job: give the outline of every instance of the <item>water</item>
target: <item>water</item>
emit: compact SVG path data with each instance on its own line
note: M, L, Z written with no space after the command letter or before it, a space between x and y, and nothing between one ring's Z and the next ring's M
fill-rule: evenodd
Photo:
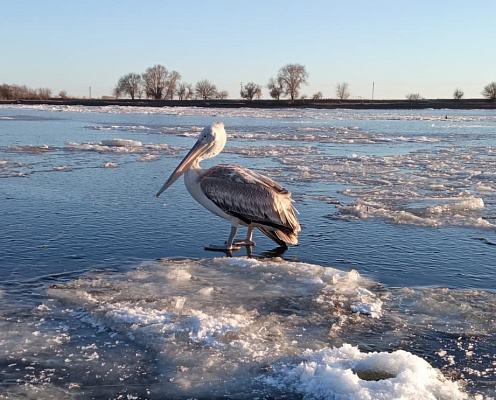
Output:
M281 398L392 399L396 398L491 399L495 394L496 225L496 111L440 111L262 110L240 109L0 106L0 203L1 209L0 282L0 398ZM203 164L236 163L269 175L292 190L302 227L299 245L281 253L268 238L257 235L251 254L245 248L229 258L203 249L228 239L229 224L205 211L191 199L180 180L157 200L154 196L204 126L222 120L230 138L223 154Z

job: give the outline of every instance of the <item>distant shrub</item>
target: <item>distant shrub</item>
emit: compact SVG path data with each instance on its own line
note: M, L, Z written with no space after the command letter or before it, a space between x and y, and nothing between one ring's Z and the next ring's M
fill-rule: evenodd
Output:
M261 86L252 82L249 82L249 83L245 85L241 88L240 93L241 98L251 101L253 100L253 98L259 99L262 95L262 93Z
M457 88L454 92L453 94L453 98L456 100L459 100L463 98L464 94L465 93L461 90Z
M322 91L321 93L320 91L318 92L314 94L313 93L312 99L315 100L321 100L323 97Z
M482 95L486 98L490 100L496 100L496 82L493 82L485 86L482 92Z
M415 101L421 100L424 98L418 93L410 93L406 95L406 99L408 100Z

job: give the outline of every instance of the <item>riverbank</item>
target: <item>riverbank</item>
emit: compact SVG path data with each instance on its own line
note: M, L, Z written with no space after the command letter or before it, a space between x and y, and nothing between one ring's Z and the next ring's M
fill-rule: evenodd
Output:
M496 102L485 99L464 99L460 100L446 99L400 100L348 100L326 99L319 100L299 99L294 101L286 100L255 100L251 101L243 100L187 100L183 101L177 100L119 99L81 99L24 100L0 100L0 104L13 104L36 105L40 104L55 105L113 106L111 105L126 106L155 107L206 107L229 108L266 108L270 109L281 108L308 108L331 109L431 109L496 109Z

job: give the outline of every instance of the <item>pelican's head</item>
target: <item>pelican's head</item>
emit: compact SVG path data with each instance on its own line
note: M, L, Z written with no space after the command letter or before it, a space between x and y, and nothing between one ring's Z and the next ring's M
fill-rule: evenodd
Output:
M196 165L202 160L213 157L220 153L226 144L226 134L223 122L218 122L210 126L205 127L200 134L198 140L192 148L174 171L156 195L157 197L170 186L187 170Z
M225 130L223 122L218 122L210 126L205 127L202 131L199 137L197 142L193 148L200 144L205 146L204 149L199 158L199 161L216 156L222 151L226 143L227 136Z

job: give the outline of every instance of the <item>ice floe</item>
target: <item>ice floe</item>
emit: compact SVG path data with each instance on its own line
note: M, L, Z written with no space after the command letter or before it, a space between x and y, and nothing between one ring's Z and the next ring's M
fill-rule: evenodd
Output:
M160 143L158 144L154 143L144 144L138 141L115 138L113 139L103 140L100 142L82 142L84 143L69 142L64 146L63 150L80 151L94 151L104 153L121 153L125 154L134 153L164 153L169 154L176 149L165 143Z
M271 397L325 399L488 399L481 394L468 395L463 378L451 376L451 368L462 368L467 375L489 379L491 373L477 370L477 339L495 332L490 320L496 309L496 295L485 292L472 293L445 289L386 289L363 277L356 270L343 271L330 267L279 259L217 258L213 259L168 259L144 263L132 271L117 273L92 273L67 283L54 285L49 290L49 299L35 309L37 317L30 322L19 320L0 339L0 352L5 351L13 367L5 366L11 375L16 367L27 384L13 391L33 396L39 383L56 392L61 385L86 397L109 390L107 397L125 387L130 395L141 397L206 398L222 397L263 398ZM402 338L409 335L429 335L428 329L449 332L458 325L466 333L466 326L474 326L468 343L458 340L457 345L469 359L464 361L449 347L425 347L423 351L438 358L442 370L405 348ZM52 361L49 367L37 364L35 355L41 352Z

